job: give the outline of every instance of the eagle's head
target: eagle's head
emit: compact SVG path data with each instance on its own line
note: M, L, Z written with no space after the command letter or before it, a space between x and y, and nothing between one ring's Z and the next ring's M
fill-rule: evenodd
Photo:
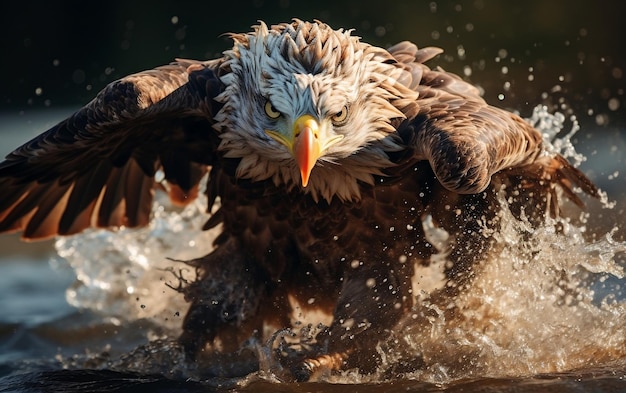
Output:
M249 33L229 35L234 41L233 48L225 52L225 61L221 64L222 81L227 87L217 99L224 104L216 119L222 141L220 148L224 155L241 159L236 176L257 181L270 179L278 186L284 186L291 190L296 187L318 199L330 200L335 196L343 200L354 200L360 197L358 181L372 183L374 175L381 174L381 169L391 165L386 152L401 149L391 121L404 118L403 112L395 105L409 94L417 98L417 93L401 86L398 79L403 71L387 51L361 42L349 31L335 30L320 22L311 23L295 20L269 28L262 22Z

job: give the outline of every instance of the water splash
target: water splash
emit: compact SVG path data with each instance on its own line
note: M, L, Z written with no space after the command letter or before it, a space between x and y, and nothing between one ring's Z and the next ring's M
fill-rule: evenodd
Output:
M546 219L542 226L535 228L526 221L514 219L502 196L501 229L492 234L497 243L489 256L477 268L476 277L469 288L453 301L422 297L398 334L383 348L387 361L375 378L379 378L405 359L419 357L423 365L403 376L436 383L446 383L458 379L479 377L520 377L596 366L626 357L626 298L622 292L624 282L626 258L626 243L614 240L612 236L616 229L589 242L584 224L572 224L568 218ZM580 128L575 118L571 118L572 129L560 137L566 118L560 113L550 114L545 106L538 106L527 121L543 133L547 154L561 154L577 166L587 159L575 150L571 139ZM611 209L615 205L602 193L601 202L604 208ZM589 218L583 215L579 221L583 223Z
M93 310L104 316L121 321L130 321L142 318L152 319L159 325L178 329L188 307L181 295L166 284L179 285L172 271L185 270L184 276L192 280L196 277L194 270L175 260L188 260L209 254L216 231L202 231L201 227L209 217L200 201L195 201L182 209L173 207L164 193L157 192L153 208L152 219L148 227L139 229L101 230L92 230L73 236L59 238L55 244L58 255L66 260L75 271L77 280L66 292L67 301L76 308Z
M605 364L613 360L626 359L626 303L623 291L626 257L626 244L614 240L611 232L594 236L588 241L584 216L575 223L567 219L548 219L539 229L513 218L503 199L502 229L493 235L497 246L477 269L476 277L469 288L453 301L441 301L429 295L441 280L441 268L445 263L445 255L438 255L430 269L420 271L420 277L431 277L434 284L425 292L422 281L416 307L387 342L380 344L378 349L384 361L377 373L363 376L353 369L327 378L331 382L352 383L386 380L390 376L439 383L474 377L515 377L562 371ZM123 322L146 318L173 331L179 328L187 307L179 293L166 286L177 282L170 270L185 267L169 259L189 260L209 253L215 233L199 230L208 217L200 200L181 210L168 205L167 197L159 194L153 209L154 218L148 228L138 230L96 231L59 239L56 244L59 255L67 260L76 272L77 282L67 292L68 301L76 307L89 309ZM574 118L567 119L561 114L550 114L545 106L537 107L528 121L542 132L548 154L560 153L577 166L585 161L584 155L577 153L571 140L580 127ZM165 364L160 360L171 357L173 343L155 341L129 355L117 364L138 371L152 363L151 372ZM272 355L274 342L251 344L261 362L260 376L273 381L280 366ZM447 235L425 223L434 244L445 244ZM604 194L602 205L609 210L613 205ZM177 373L188 373L186 366L176 366ZM570 130L560 136L568 120L572 125ZM193 278L193 271L189 271L186 277Z
M547 154L559 154L570 161L576 168L587 159L583 154L577 153L572 141L572 137L580 130L580 126L575 116L570 116L571 128L564 136L559 136L562 132L565 126L566 120L565 115L559 112L550 113L546 106L541 105L534 108L531 117L527 118L526 121L541 132Z
M576 167L580 166L587 158L582 154L577 152L571 140L579 130L580 132L580 126L577 118L573 115L569 117L570 129L564 135L560 135L563 131L567 123L565 115L559 112L550 113L547 106L543 105L539 105L534 108L531 117L524 119L531 125L541 132L543 138L545 153L550 155L559 154L565 158ZM600 189L600 201L605 208L615 208L615 202L610 200L605 192Z
M503 219L503 228L495 236L497 243L493 252L478 268L477 276L469 288L451 303L444 304L426 299L417 306L411 318L422 323L408 323L394 346L411 355L418 353L422 356L425 366L411 376L436 383L443 383L462 378L483 377L524 376L556 372L597 365L626 356L626 333L625 304L612 293L598 299L593 288L609 278L624 279L624 269L617 259L626 255L626 244L617 243L609 236L589 244L584 241L582 230L569 225L563 233L555 230L555 223L550 220L542 227L533 229L514 219L508 211Z

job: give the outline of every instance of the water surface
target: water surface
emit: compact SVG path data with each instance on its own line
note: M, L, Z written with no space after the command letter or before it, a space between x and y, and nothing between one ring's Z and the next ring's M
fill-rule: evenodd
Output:
M451 316L421 293L421 302L388 342L379 347L386 360L376 374L364 375L355 370L321 377L319 382L300 384L281 382L280 365L268 349L273 343L259 342L252 349L266 355L259 371L234 379L208 378L185 362L175 341L187 304L166 284L175 285L173 272L182 267L173 260L189 259L207 254L214 233L197 230L207 218L201 201L182 210L172 208L161 194L156 200L152 225L142 230L90 231L80 235L39 243L23 244L16 235L0 236L0 391L73 391L115 391L143 389L147 391L346 391L397 391L616 391L626 389L626 303L624 269L626 262L626 246L624 242L624 134L595 136L592 129L577 133L576 150L570 150L569 124L561 131L558 122L544 112L541 125L549 139L559 132L553 146L582 167L607 193L606 202L588 200L590 216L575 215L573 220L561 223L566 231L558 234L551 223L535 229L510 219L498 234L498 249L485 262L472 287L455 301L462 313ZM2 149L17 145L69 114L71 109L26 116L2 116L2 123L17 133L3 135ZM437 283L437 269L422 273ZM417 359L419 367L404 367ZM432 237L443 235L434 231Z

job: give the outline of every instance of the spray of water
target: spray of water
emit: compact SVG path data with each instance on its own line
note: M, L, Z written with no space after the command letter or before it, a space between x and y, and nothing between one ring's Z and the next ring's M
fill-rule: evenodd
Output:
M167 328L178 329L188 307L181 295L166 284L174 286L179 284L174 274L180 274L193 281L196 271L172 260L190 260L207 254L211 251L216 232L200 230L209 216L201 202L196 201L182 209L173 208L164 193L156 193L152 219L148 227L139 229L101 230L92 230L75 236L59 238L55 244L58 255L66 260L75 272L77 279L73 286L66 291L67 302L78 308L92 310L114 321L129 321L145 318Z
M376 381L393 376L443 384L461 378L522 376L562 371L603 364L612 360L626 358L626 324L623 285L626 244L614 241L610 232L587 240L584 214L574 223L566 219L548 219L538 228L513 218L502 199L502 229L492 235L496 240L496 248L477 268L477 274L470 287L455 299L443 302L430 297L429 290L437 287L446 255L439 255L429 270L419 271L417 306L388 341L377 347L383 360L379 372L365 376L353 370L326 378L336 382L353 382ZM142 230L96 231L59 239L56 244L59 255L67 260L77 274L77 282L67 292L68 302L79 308L86 308L120 320L147 318L174 331L179 328L181 319L172 315L184 315L187 307L180 295L165 284L176 284L172 270L185 267L167 258L189 260L209 253L215 233L199 230L208 217L200 201L180 211L167 206L166 198L162 196L155 202L151 227ZM566 118L562 115L549 113L545 107L537 107L528 121L543 133L548 154L560 153L577 166L586 159L574 149L571 139L579 128L575 119L571 119L572 128L561 137ZM174 344L156 342L141 350L123 364L138 369L162 360ZM278 366L270 348L275 342L255 344L263 375L271 379ZM428 232L434 245L446 243L446 233L431 227ZM602 203L606 209L613 208L607 197L603 194ZM427 278L435 284L428 286L424 283ZM304 335L310 334L310 326L305 327ZM193 271L183 273L193 279Z

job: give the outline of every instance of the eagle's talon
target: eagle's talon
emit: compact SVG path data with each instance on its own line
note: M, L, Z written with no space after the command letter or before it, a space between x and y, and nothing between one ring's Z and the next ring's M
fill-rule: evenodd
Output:
M315 374L319 374L323 370L339 370L343 365L344 361L348 355L346 352L336 352L334 353L321 355L317 357L306 359L292 368L292 373L295 379L299 382L309 381Z

